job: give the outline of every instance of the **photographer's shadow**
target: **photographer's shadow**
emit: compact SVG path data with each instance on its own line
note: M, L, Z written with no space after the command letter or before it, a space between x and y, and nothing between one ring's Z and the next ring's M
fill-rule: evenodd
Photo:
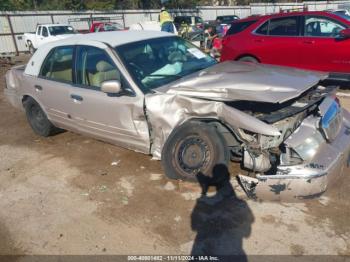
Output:
M198 233L197 234L192 249L191 255L198 255L235 256L234 261L247 261L245 253L242 246L243 238L249 237L251 230L251 225L254 221L254 217L250 209L245 201L238 199L230 182L230 175L226 165L219 164L214 167L211 179L200 173L197 175L198 181L202 189L202 195L197 201L191 216L191 222L192 230ZM216 194L213 196L207 196L209 186L214 186L216 189ZM227 258L227 261L232 261L233 257Z

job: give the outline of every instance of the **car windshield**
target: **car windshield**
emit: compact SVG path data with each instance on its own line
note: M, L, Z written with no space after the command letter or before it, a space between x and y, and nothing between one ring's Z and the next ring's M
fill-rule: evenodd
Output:
M71 34L75 34L75 32L73 28L74 27L68 26L51 26L49 27L48 27L50 34L50 35L54 35Z
M152 39L131 43L116 47L116 50L123 61L129 72L144 92L148 92L153 89L169 83L190 74L216 64L216 60L206 54L190 43L179 37L173 36L175 37L165 37Z
M236 20L236 17L234 16L221 16L223 17L218 17L218 18L221 22L222 23L230 23L234 20Z
M107 31L116 31L121 30L123 29L122 25L121 25L117 23L106 23L104 27L104 30Z

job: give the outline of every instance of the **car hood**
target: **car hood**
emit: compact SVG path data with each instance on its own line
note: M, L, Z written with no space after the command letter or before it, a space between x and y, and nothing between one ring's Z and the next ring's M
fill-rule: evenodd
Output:
M221 63L182 78L165 86L158 88L157 91L173 94L202 98L220 101L231 101L236 100L253 101L273 103L281 103L297 97L307 90L315 85L321 80L326 78L329 74L320 72L295 69L286 67L241 62L229 61Z

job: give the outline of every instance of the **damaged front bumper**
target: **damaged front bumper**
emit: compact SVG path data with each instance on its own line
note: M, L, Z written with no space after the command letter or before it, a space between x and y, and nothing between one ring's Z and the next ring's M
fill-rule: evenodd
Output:
M239 178L242 185L248 196L255 198L269 200L287 200L309 198L318 196L325 192L328 187L341 176L350 174L350 115L347 111L343 111L343 124L338 134L332 142L328 143L324 143L318 148L317 152L312 159L303 164L290 166L278 166L276 174L270 175L258 175L254 178L240 175Z

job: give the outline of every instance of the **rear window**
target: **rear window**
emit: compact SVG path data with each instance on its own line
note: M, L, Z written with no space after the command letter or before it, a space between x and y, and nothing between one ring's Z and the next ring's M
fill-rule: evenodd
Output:
M236 22L232 23L231 27L230 28L227 32L227 35L231 35L239 33L246 29L248 27L258 21L256 20L252 20L250 21L240 22Z
M236 16L220 16L216 19L219 20L223 23L229 23L233 21L234 20L238 19L238 17Z
M63 47L58 47L52 50L45 59L45 60L41 69L40 76L50 79L58 81L68 82L72 82L73 52L73 46L61 46Z
M275 18L265 22L264 24L259 27L256 31L257 34L265 35L280 36L298 36L299 34L299 17L297 16L293 16L289 17Z

